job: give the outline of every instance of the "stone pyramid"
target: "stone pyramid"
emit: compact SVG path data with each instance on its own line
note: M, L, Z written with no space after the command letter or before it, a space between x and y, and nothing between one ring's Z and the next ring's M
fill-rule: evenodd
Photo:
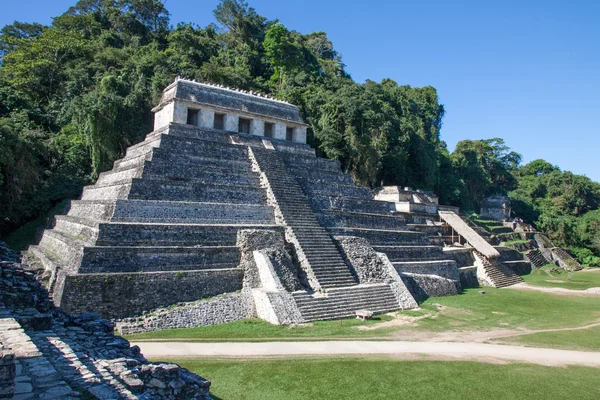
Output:
M405 282L412 279L418 285L418 276L434 269L442 283L460 291L460 278L455 260L443 253L442 246L429 242L435 230L421 215L393 212L392 203L374 200L370 189L354 185L351 176L341 171L339 162L317 157L306 141L306 128L296 106L255 94L178 78L164 90L160 103L155 109L155 130L140 143L127 149L125 157L115 162L112 170L101 174L96 184L85 188L80 200L72 201L68 215L57 216L54 228L45 231L40 244L29 249L29 262L40 264L48 271L48 287L54 302L69 312L97 311L108 317L123 318L160 307L248 289L253 293L246 297L253 314L276 323L297 322L353 316L357 310L366 309L378 313L417 306ZM270 232L280 236L304 285L287 290L270 262L262 263L256 251L248 255L257 271L258 282L247 288L248 268L243 266L239 232Z

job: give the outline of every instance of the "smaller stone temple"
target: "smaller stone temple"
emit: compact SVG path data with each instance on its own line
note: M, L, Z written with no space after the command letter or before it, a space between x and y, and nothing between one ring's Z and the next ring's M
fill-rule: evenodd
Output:
M393 211L399 212L429 214L437 216L439 211L451 211L456 213L460 212L458 207L440 205L438 196L431 191L426 191L419 189L414 190L410 187L392 186L383 186L375 190L374 199L376 200L389 202L393 204Z
M482 218L486 218L498 221L509 221L511 214L511 205L510 200L507 195L497 194L496 195L492 195L485 198L481 206L480 215Z

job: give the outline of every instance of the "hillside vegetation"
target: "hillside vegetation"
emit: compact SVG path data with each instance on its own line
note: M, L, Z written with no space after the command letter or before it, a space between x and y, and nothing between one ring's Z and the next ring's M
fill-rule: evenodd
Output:
M352 174L357 182L366 185L394 184L434 190L445 204L457 205L467 210L476 208L485 195L510 192L519 214L548 232L559 243L573 247L585 262L597 265L600 244L597 240L600 229L600 185L584 177L565 172L541 159L521 167L521 156L507 148L501 138L461 142L451 154L440 137L444 110L433 87L414 88L386 79L380 82L355 83L325 32L301 33L289 30L276 20L267 20L242 0L222 0L213 12L216 23L203 27L184 22L172 27L164 3L154 0L81 0L47 26L16 22L0 30L0 235L4 235L44 214L62 200L79 196L82 186L90 183L103 171L110 169L114 160L121 157L128 146L140 141L152 130L152 105L157 103L162 89L178 76L266 93L299 105L305 120L312 126L308 138L323 156L340 160L344 169Z

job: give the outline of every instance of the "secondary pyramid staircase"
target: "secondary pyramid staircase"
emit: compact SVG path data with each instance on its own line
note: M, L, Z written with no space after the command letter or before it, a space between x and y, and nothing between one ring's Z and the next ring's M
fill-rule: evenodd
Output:
M490 283L495 287L500 288L509 286L523 282L522 278L516 274L510 269L506 267L501 263L486 257L477 251L473 252L475 258L481 265L486 276L490 279Z
M526 253L526 257L532 265L536 267L536 268L540 268L550 263L539 249L534 249Z

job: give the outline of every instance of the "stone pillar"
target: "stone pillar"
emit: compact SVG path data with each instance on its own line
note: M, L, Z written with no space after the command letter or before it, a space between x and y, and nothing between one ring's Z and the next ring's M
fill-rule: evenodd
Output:
M264 136L264 126L265 128L264 120L258 119L252 119L251 122L250 128L250 132L252 135L263 136Z
M275 127L274 131L273 138L283 140L287 139L286 138L286 131L287 127L285 124L281 123L276 123L274 129Z
M296 127L298 128L294 128L293 137L293 141L299 143L301 143L305 144L306 142L306 136L307 128L305 127Z
M214 126L214 110L206 109L205 110L204 108L200 110L199 121L199 126L209 128L213 128Z
M185 105L177 102L173 102L174 107L173 116L173 120L171 120L175 123L185 124L187 123L187 119L188 107Z
M224 127L226 131L236 132L238 131L239 123L239 116L235 114L231 114L227 113L225 116L225 125Z

